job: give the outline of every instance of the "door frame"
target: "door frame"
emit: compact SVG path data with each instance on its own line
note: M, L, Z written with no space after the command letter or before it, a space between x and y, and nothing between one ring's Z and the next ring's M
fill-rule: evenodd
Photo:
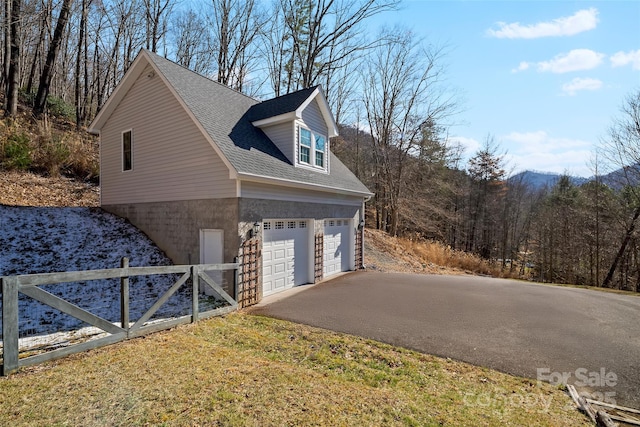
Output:
M220 250L220 264L224 263L224 229L199 229L200 245L200 264L205 264L205 238L206 234L211 233L219 236ZM223 286L223 271L217 271L211 277L221 286ZM203 292L207 295L213 295L214 293L209 287L201 284L200 288L200 292ZM211 264L215 264L219 262L211 262Z

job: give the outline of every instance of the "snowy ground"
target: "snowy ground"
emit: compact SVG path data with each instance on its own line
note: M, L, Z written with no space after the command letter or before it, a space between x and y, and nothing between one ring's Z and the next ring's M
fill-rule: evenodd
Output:
M129 257L131 266L171 265L170 261L147 236L122 219L96 208L16 207L0 205L0 277L27 274L112 268L119 267L122 257ZM120 279L111 279L43 286L42 288L62 298L114 323L120 322ZM19 304L19 328L21 338L41 336L61 331L69 331L89 325L21 294ZM160 275L130 278L130 316L132 322L137 319L179 278L174 275ZM188 313L191 302L189 286L183 286L163 307L154 317L172 317Z

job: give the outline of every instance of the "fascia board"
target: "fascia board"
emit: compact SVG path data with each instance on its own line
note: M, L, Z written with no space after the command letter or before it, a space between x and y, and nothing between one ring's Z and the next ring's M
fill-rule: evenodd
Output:
M145 65L153 63L148 58L146 53L143 49L127 71L108 99L89 126L88 132L92 134L99 135L101 129L132 86L145 68Z
M323 93L319 87L317 87L304 102L300 105L296 111L296 116L301 117L303 111L313 100L317 98L320 109L328 129L329 138L338 136L337 124L336 124L327 101Z
M307 189L324 192L354 196L365 198L370 198L375 194L370 192L365 192L350 190L318 184L306 183L284 179L269 177L246 173L238 173L238 180L243 181L280 185L281 186L294 188Z
M301 118L301 116L298 116L296 111L290 112L276 116L270 117L252 122L252 125L256 127L264 127L278 124L294 120Z

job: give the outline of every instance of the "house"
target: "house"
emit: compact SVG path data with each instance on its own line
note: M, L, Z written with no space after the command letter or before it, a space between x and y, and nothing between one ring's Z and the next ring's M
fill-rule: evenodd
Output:
M257 238L262 258L261 277L263 296L298 285L315 282L340 272L362 267L362 228L364 224L364 203L373 195L330 150L330 138L337 135L337 127L320 87L314 87L261 102L213 81L146 50L142 50L91 125L89 131L100 135L101 203L103 209L125 218L147 234L176 264L235 262L243 243ZM224 279L225 290L233 295L233 276Z

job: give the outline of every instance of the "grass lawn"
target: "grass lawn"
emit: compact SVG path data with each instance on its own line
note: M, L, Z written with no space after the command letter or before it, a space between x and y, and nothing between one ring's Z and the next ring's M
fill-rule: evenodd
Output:
M570 398L558 388L528 380L355 337L282 321L239 313L173 329L20 371L9 377L0 378L0 426L106 426L121 425L212 426L354 425L549 426L589 426L587 419L576 410Z

